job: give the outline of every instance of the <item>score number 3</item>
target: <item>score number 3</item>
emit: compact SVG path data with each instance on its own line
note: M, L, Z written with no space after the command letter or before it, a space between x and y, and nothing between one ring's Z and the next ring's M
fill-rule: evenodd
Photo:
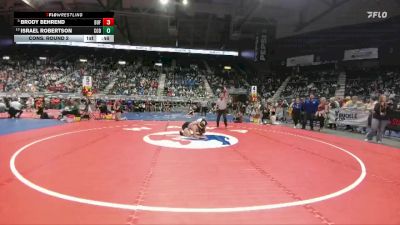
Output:
M103 18L103 24L101 25L106 26L113 26L114 24L114 18Z

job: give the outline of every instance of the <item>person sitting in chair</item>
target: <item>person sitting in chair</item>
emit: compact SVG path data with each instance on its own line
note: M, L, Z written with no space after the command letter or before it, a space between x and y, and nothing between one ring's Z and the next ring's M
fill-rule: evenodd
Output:
M189 137L197 139L204 139L205 137L204 135L206 131L207 122L206 120L202 118L192 122L185 122L182 126L182 130L180 131L180 135L182 136Z
M126 120L126 118L124 117L122 117L123 109L122 100L116 100L114 103L113 110L114 108L115 114L115 120L117 121Z
M234 117L233 122L236 123L242 123L243 121L243 115L241 111L239 110L238 109Z
M81 100L81 118L84 119L89 119L87 120L91 119L92 116L91 101L89 98L86 98Z
M103 119L107 116L106 115L110 114L111 112L108 110L106 102L102 101L101 102L99 108L100 114L100 118Z
M54 116L50 115L45 111L44 106L40 106L37 111L36 114L40 116L38 117L41 119L54 119Z

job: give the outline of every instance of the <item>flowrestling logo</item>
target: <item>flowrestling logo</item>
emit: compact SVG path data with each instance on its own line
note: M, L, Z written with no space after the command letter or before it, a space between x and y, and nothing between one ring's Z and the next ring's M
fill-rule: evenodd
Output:
M166 132L160 132L147 135L142 139L146 142L153 145L171 148L192 149L202 149L219 148L228 147L234 145L238 143L238 139L232 136L224 134L219 133L209 132L205 135L205 139L199 139L201 140L185 137L179 135L178 131L168 131Z
M366 18L378 18L382 19L387 18L388 15L386 11L380 12L382 11L367 11L367 13L368 17Z

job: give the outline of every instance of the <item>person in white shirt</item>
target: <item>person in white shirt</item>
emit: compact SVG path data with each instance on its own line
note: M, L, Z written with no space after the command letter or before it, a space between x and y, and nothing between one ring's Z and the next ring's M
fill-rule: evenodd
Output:
M224 120L225 128L227 127L227 120L226 113L227 107L227 99L223 93L219 99L218 99L216 103L217 109L217 119L216 124L217 122L217 127L219 127L219 124L221 116L222 115Z
M34 99L31 95L31 98L30 96L26 102L26 107L27 105L26 112L32 112L32 109L34 105Z
M22 110L22 104L16 99L15 99L11 102L10 103L9 114L9 118L20 118L21 115L23 111Z

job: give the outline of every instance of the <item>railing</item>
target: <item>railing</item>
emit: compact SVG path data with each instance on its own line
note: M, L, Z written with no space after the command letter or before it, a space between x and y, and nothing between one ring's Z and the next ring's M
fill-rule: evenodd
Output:
M212 96L214 94L211 87L210 86L209 82L208 81L204 75L201 76L204 84L204 86L208 96Z
M236 88L232 87L228 89L229 94L246 94L246 96L249 92L249 90L245 88Z
M344 72L340 73L340 74L338 78L337 85L338 83L338 88L335 93L336 98L337 97L339 97L343 98L345 94L346 80L346 74L347 73Z
M275 93L273 97L271 98L275 101L279 99L277 98L280 98L281 94L285 89L291 78L291 76L288 76L278 89Z

